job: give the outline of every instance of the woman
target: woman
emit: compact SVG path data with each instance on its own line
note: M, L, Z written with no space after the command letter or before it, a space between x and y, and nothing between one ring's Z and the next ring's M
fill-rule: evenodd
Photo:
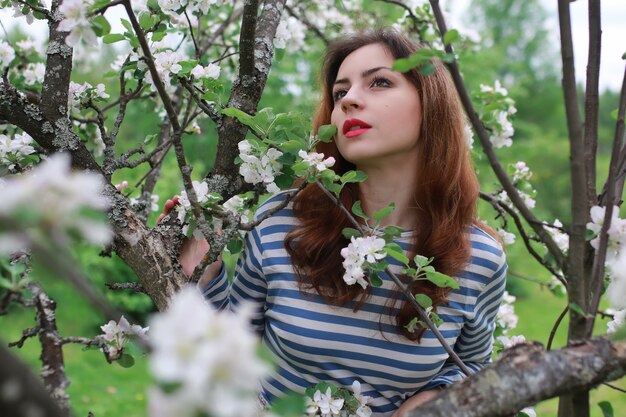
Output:
M412 291L430 295L443 322L438 329L471 371L477 371L490 360L495 317L505 285L506 262L500 245L476 219L475 209L479 186L471 163L464 133L465 118L450 77L439 62L434 73L425 77L416 70L403 74L391 70L394 60L415 53L419 46L398 33L382 31L356 35L332 44L327 51L323 74L323 97L314 127L332 123L339 129L332 143L321 143L317 150L337 159L333 168L339 174L357 168L369 176L363 184L346 186L340 197L347 208L359 199L368 216L394 201L396 209L382 222L407 229L397 241L411 258L416 254L434 258L433 266L439 271L455 277L461 288L445 291L422 281L412 284ZM309 185L288 205L249 233L231 286L220 261L208 267L199 285L206 298L218 308L234 307L244 300L253 301L256 311L253 324L277 358L278 368L272 378L262 382L262 397L269 402L288 391L300 392L322 380L347 388L358 379L364 395L372 397L370 405L374 416L399 416L434 396L441 388L463 378L463 374L450 359L431 331L409 332L405 327L416 314L412 307L401 298L394 283L386 276L381 287L348 286L343 280L341 249L349 244L340 231L351 224L339 207L314 184ZM205 242L186 245L180 258L186 271L191 272L207 249ZM285 199L285 193L279 193L265 202L256 213L259 217ZM174 205L168 201L166 212Z

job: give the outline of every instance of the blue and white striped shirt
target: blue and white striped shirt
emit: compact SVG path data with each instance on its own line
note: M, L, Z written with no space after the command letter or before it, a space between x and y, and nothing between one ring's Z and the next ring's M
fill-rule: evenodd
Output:
M432 332L427 330L420 342L410 341L399 332L389 314L388 300L396 295L395 284L386 276L381 287L371 289L371 294L357 312L352 301L341 307L329 305L312 289L308 294L300 291L290 258L284 247L284 237L298 222L289 204L246 235L244 250L239 259L231 286L224 270L202 291L206 299L216 307L234 309L243 300L254 303L253 326L276 357L278 366L271 378L261 382L263 397L269 402L289 391L303 393L307 387L326 381L349 389L355 379L361 383L362 394L372 397L371 406L374 417L390 416L405 400L420 391L450 384L463 378L464 374L451 360ZM448 343L472 371L477 371L490 361L496 315L505 287L506 263L504 254L499 243L478 227L471 226L471 260L465 270L455 278L461 287L449 293L447 302L436 309L443 322L439 328ZM258 218L284 200L286 193L279 193L261 205L256 214ZM397 241L405 250L409 249L411 232L405 232ZM393 268L399 269L398 263L390 259ZM397 310L392 308L390 313L395 317Z

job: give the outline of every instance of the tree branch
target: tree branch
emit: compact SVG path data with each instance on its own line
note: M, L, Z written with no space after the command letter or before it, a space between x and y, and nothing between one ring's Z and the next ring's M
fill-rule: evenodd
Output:
M242 28L240 39L240 65L238 79L234 82L228 104L229 107L235 107L249 114L255 113L268 77L273 57L273 41L283 8L286 0L267 0L257 21L257 5L255 1L246 2L244 6ZM225 191L223 195L227 199L250 188L242 179L234 162L238 152L237 144L244 139L248 129L235 119L229 117L223 119L222 123L218 124L218 130L219 140L215 165L211 174L213 181L220 183ZM250 28L257 28L253 32ZM254 48L249 47L253 44Z
M404 417L502 417L511 415L529 405L570 392L575 392L592 388L603 382L617 379L626 374L626 341L614 342L604 339L596 339L555 351L546 352L537 344L522 344L505 351L498 361L466 379L449 387L436 397L422 406L408 413Z
M584 160L586 170L587 188L587 205L590 207L597 203L596 188L596 153L598 141L599 76L600 70L601 44L601 13L600 0L588 1L589 23L589 37L587 71L585 94L584 150Z

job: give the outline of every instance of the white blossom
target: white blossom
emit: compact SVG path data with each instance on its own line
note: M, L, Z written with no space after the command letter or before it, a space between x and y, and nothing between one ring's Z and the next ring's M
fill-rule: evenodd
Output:
M292 16L288 16L282 20L277 28L274 43L275 48L280 49L286 49L291 52L292 52L302 49L305 39L306 29L303 23L298 19Z
M324 154L315 152L310 152L308 153L304 150L299 150L298 154L307 165L312 169L314 173L319 173L334 165L335 160L332 156L324 160Z
M16 46L20 49L21 52L26 53L37 50L38 46L34 41L29 38L27 38L27 39L19 41L16 42Z
M480 89L482 92L489 93L494 93L499 94L503 96L507 96L508 95L508 91L506 88L502 87L499 80L495 80L495 82L494 87L488 86L489 85L480 84Z
M502 343L504 348L507 349L511 347L516 345L525 343L526 341L525 337L522 335L516 335L508 337L509 336L507 336L502 335L497 337L497 340L501 342Z
M250 210L246 208L245 202L247 201L238 195L235 195L225 202L222 205L225 210L234 215L238 217L240 222L244 224L249 222L250 214Z
M30 145L34 142L31 136L24 132L20 134L15 134L13 138L0 134L0 164L6 165L11 169L15 168L15 163L20 162L26 156L35 153L35 148Z
M319 389L314 393L313 398L308 400L307 407L307 412L309 416L315 416L319 415L322 417L330 417L334 415L339 415L344 403L344 398L333 398L331 390L329 386L324 394Z
M527 207L532 209L536 206L536 202L531 196L520 190L517 190L524 203ZM506 204L511 205L512 203L506 191L502 191L501 193L497 195L498 200L502 201Z
M15 52L13 48L8 43L3 40L0 40L0 68L7 67L10 63L15 57Z
M370 417L372 413L371 409L368 405L371 401L373 397L362 395L361 390L361 385L359 381L355 380L352 385L352 390L355 397L359 403L359 407L356 411L356 417Z
M518 322L518 317L515 313L513 304L515 301L517 299L506 291L504 293L502 302L497 313L496 321L498 326L502 328L504 336L508 331L516 327Z
M215 79L219 78L220 72L220 66L210 63L205 67L201 66L203 65L198 65L192 69L191 73L194 77L199 79L206 78L211 78Z
M187 59L187 58L182 52L176 51L164 51L155 54L154 57L155 65L160 75L168 72L173 74L177 74L183 67L178 63Z
M364 237L351 237L351 241L349 245L341 250L341 254L344 259L342 263L345 271L342 279L349 285L360 284L364 289L369 284L365 278L365 270L369 264L373 264L384 258L386 254L384 247L386 243L384 239L373 236L368 236Z
M37 83L42 83L44 79L45 71L45 64L37 62L39 63L29 63L24 70L22 74L24 78L27 85L33 85Z
M607 309L606 314L613 314L613 319L607 323L608 331L607 329L607 334L614 334L619 328L623 327L626 322L626 308L618 310L611 309Z
M278 160L283 154L283 153L273 148L269 148L261 155L254 155L251 153L256 151L249 142L245 140L238 144L240 153L240 157L243 162L240 166L239 172L243 177L245 182L253 184L263 183L268 191L274 193L280 191L274 182L277 175L281 173L282 165Z
M29 216L29 223L22 226L23 233L33 233L37 230L42 230L58 238L70 239L68 233L73 232L90 242L96 244L107 244L112 237L112 233L104 221L95 219L84 213L84 209L105 210L109 205L109 200L101 194L104 186L101 176L93 173L71 170L69 155L59 153L51 156L26 174L7 180L0 190L0 217L10 217L19 211L27 210L36 216Z
M168 13L174 12L186 6L188 2L185 0L158 0L159 7L165 12Z
M151 317L149 334L152 350L150 358L150 369L158 383L175 384L179 386L177 390L165 392L154 386L150 393L150 416L187 416L202 413L216 417L236 417L256 415L257 407L257 391L259 381L269 373L269 366L257 356L258 338L249 327L250 313L248 306L242 306L237 315L228 311L218 312L206 304L196 288L188 285L175 295L166 311ZM160 409L159 405L169 403L169 412Z
M110 320L106 325L101 326L101 330L103 331L103 338L107 343L110 354L114 357L118 356L123 349L125 343L129 336L133 336L144 337L149 329L148 327L144 328L138 325L131 325L123 315L117 324L114 320Z
M501 237L505 245L510 245L514 243L516 238L516 234L510 233L503 229L498 229L498 233Z
M523 409L519 412L525 413L528 417L537 417L537 415L535 411L532 407L527 407Z
M513 178L513 182L516 182L522 180L528 180L532 177L532 173L526 163L522 161L518 161L518 162L514 164L515 172L514 170Z
M553 227L548 226L544 226L544 227L552 237L555 242L561 251L567 252L569 248L569 235L561 230L563 226L559 219L555 219L552 225Z
M464 133L467 145L471 149L473 148L474 138L473 128L469 122L466 122L464 126Z
M26 17L26 21L28 25L30 25L34 22L35 18L31 9L27 9L29 10L26 15L23 13L24 5L19 4L17 5L13 5L14 14L13 17L22 17L22 16Z
M59 7L59 12L63 14L64 18L59 24L58 31L66 31L70 32L65 41L70 47L76 47L82 38L90 45L97 46L97 39L95 33L91 27L88 19L89 9L93 2L92 0L64 0Z

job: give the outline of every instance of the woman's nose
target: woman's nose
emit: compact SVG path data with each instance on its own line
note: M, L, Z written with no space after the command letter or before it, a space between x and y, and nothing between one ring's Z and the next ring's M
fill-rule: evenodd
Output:
M362 100L354 88L352 88L347 91L345 95L341 100L342 111L346 112L351 109L355 109L359 108L363 106Z

